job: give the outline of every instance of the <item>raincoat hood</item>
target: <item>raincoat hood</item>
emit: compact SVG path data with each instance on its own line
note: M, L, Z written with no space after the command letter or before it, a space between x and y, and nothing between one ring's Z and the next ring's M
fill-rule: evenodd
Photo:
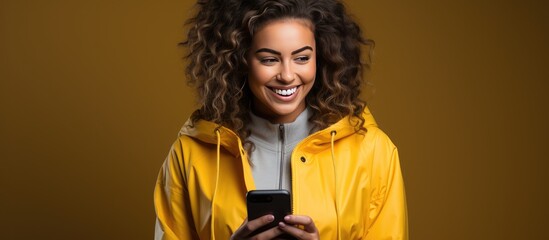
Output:
M213 144L217 144L217 137L215 131L219 129L221 136L221 146L226 150L230 152L235 156L242 154L240 147L242 146L242 142L235 132L227 128L212 122L203 120L199 120L193 124L189 119L183 126L179 132L179 136L185 135L206 143ZM355 134L357 119L348 115L327 128L314 133L302 141L307 141L314 146L323 149L329 146L331 139L331 133L334 131L338 132L334 140L336 141L342 138ZM367 129L371 127L377 127L377 124L373 116L368 108L366 108L361 116L365 119L364 126Z

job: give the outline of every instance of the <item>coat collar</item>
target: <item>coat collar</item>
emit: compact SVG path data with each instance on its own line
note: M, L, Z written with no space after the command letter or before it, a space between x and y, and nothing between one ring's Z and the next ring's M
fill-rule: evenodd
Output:
M206 143L213 144L217 144L217 137L215 131L219 129L221 137L221 146L236 157L245 155L245 150L243 149L241 140L233 131L227 128L209 121L203 120L199 120L193 125L189 119L180 130L179 135L185 135L199 140ZM315 152L328 148L331 140L331 134L334 130L336 133L334 141L335 141L353 134L356 132L355 126L358 120L354 117L345 117L334 124L326 128L316 132L310 135L301 141L299 145L303 147L305 151L311 152ZM365 120L364 126L365 128L374 127L378 127L369 109L366 107L362 115Z

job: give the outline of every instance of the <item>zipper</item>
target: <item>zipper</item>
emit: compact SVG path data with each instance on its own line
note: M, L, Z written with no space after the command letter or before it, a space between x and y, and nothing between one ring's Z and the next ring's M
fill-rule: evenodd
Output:
M280 157L279 180L279 184L278 188L281 189L282 189L282 185L284 169L284 165L285 149L285 142L284 133L285 131L284 126L285 125L281 124L279 126L279 139L281 144L280 149L281 150L280 153L281 159Z

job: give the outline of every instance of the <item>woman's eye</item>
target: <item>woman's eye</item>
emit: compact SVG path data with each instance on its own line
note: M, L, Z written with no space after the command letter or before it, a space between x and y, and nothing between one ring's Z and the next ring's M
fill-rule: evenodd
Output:
M300 63L304 63L308 62L310 58L307 56L300 56L302 57L298 57L294 60L296 60L296 62Z
M264 58L259 61L263 64L270 65L276 64L274 63L278 62L278 59L274 58Z

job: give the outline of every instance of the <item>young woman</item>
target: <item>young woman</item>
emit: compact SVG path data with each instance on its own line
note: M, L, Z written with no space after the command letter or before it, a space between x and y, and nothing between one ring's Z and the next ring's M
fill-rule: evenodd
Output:
M407 239L407 223L405 197L397 150L389 139L377 126L365 103L358 98L362 81L361 45L372 45L371 41L363 38L357 24L349 18L342 3L336 0L198 0L197 13L189 22L190 28L187 40L182 44L189 48L187 72L190 81L198 91L200 107L182 128L159 174L154 196L157 219L156 237L166 239L275 239L283 234L288 234L300 239ZM250 221L246 220L246 192L255 189L285 189L292 193L293 214L288 216L276 226L253 236L253 231L274 220L271 214Z

